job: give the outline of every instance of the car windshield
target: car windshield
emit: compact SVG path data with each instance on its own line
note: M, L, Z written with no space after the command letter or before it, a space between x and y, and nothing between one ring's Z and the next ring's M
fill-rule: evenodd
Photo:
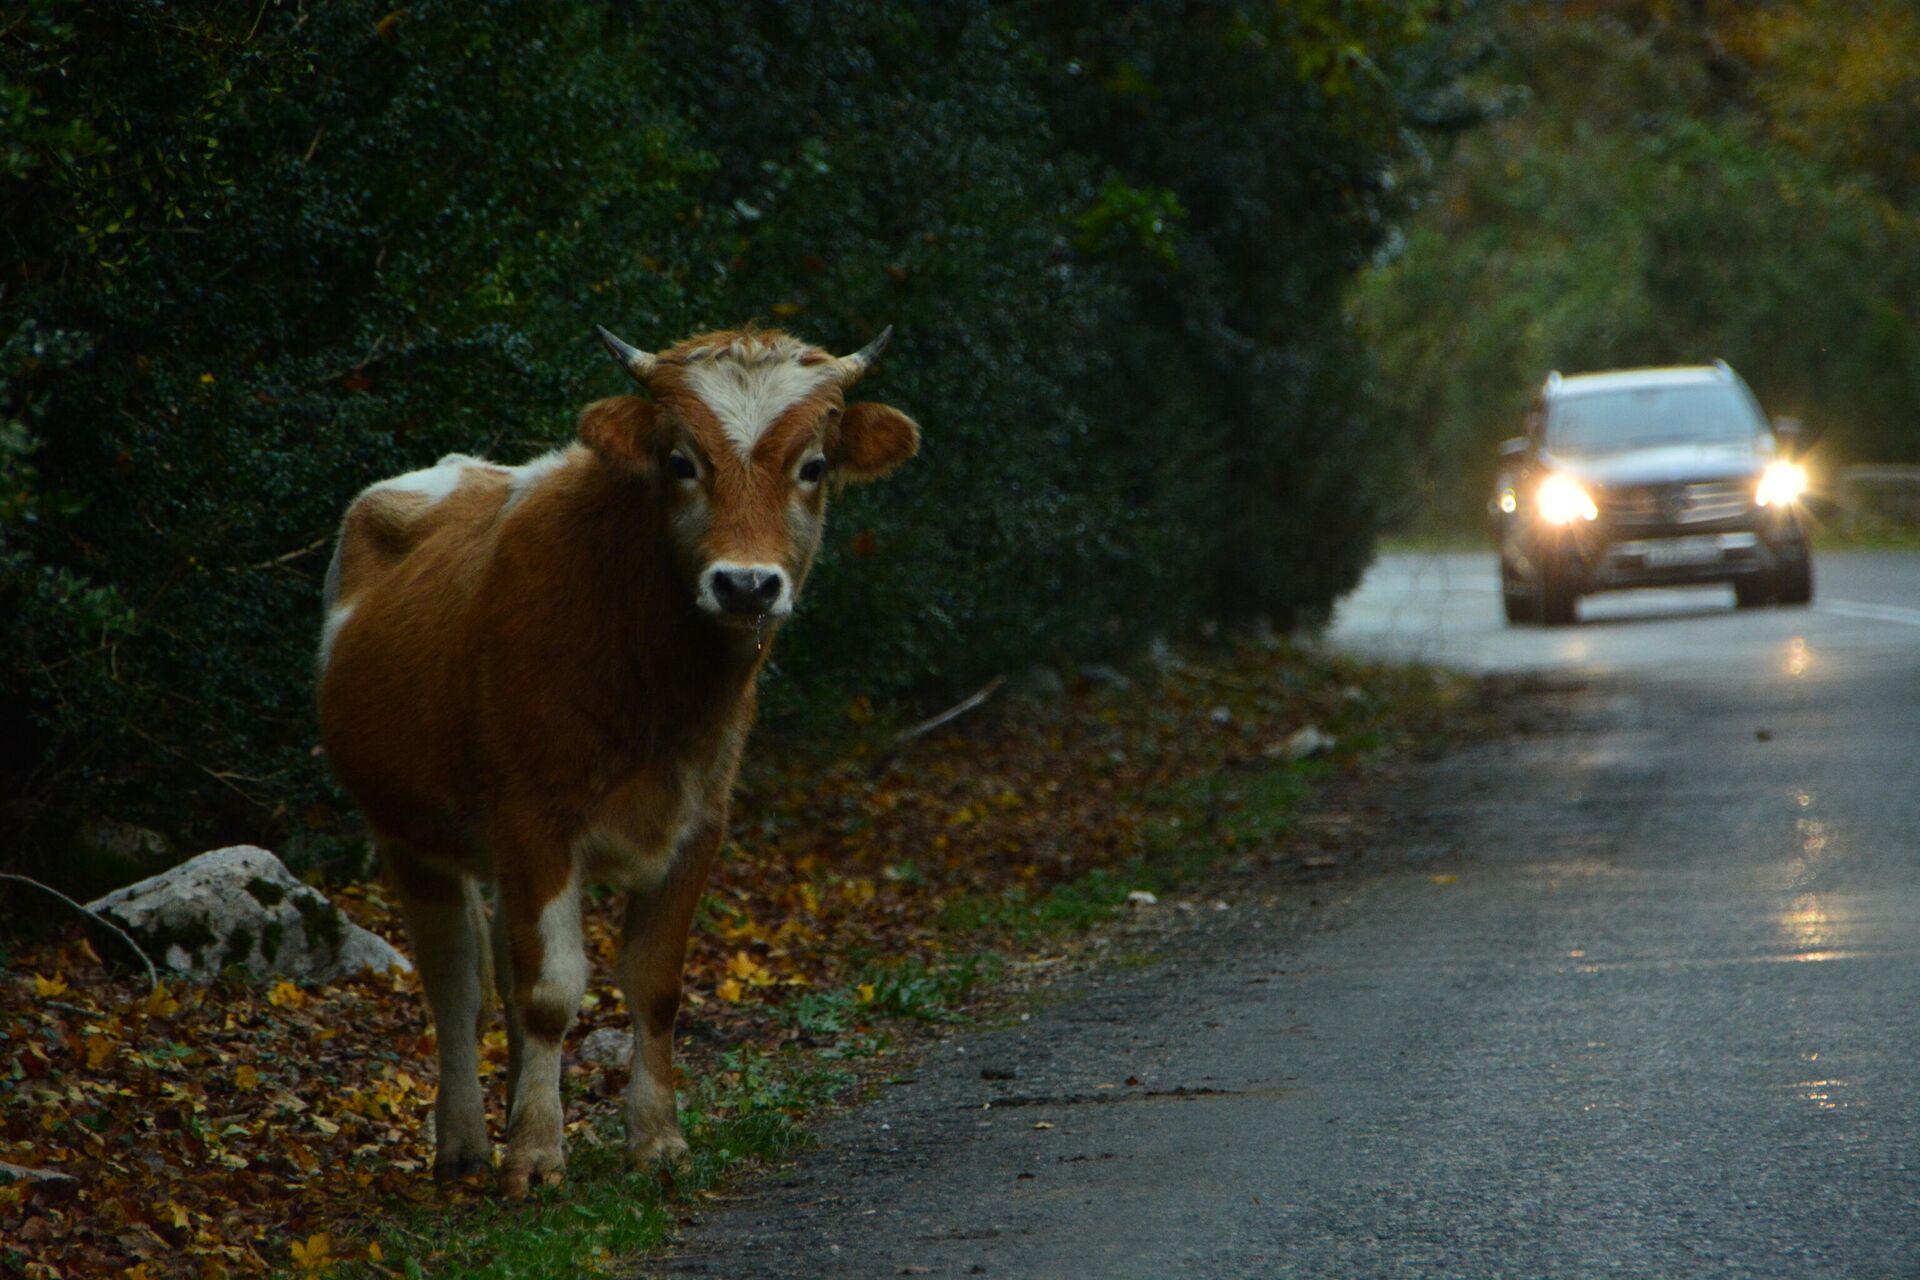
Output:
M1546 430L1546 446L1554 453L1578 456L1597 456L1670 445L1688 445L1756 447L1764 426L1748 399L1732 386L1722 384L1629 388L1558 397L1552 404Z

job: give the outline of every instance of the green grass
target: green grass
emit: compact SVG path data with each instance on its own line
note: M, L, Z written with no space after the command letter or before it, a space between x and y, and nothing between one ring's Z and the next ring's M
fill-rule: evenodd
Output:
M1908 528L1886 525L1845 531L1833 526L1816 527L1813 532L1813 543L1817 551L1866 550L1905 550L1920 549L1920 528Z
M714 1069L684 1091L681 1122L691 1148L691 1162L670 1184L659 1174L626 1169L619 1120L610 1119L571 1140L567 1181L562 1187L537 1189L523 1205L500 1204L489 1187L473 1199L398 1211L379 1233L381 1262L346 1261L327 1272L341 1280L371 1280L378 1276L457 1276L485 1280L541 1280L614 1275L630 1269L630 1256L662 1245L689 1195L717 1186L739 1170L785 1160L809 1144L801 1117L852 1088L853 1074L830 1064L810 1063L798 1052L741 1049L722 1055Z

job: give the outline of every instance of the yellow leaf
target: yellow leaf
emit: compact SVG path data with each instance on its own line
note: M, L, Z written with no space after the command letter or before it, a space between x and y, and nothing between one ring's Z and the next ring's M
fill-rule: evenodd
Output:
M875 996L875 985L871 983L861 983L856 989L859 1002L863 1004L871 1003Z
M311 1236L304 1244L298 1241L292 1242L291 1249L294 1261L304 1271L315 1271L323 1269L330 1265L331 1241L327 1233L321 1233Z
M874 714L872 704L868 697L862 695L854 699L848 709L848 718L856 723L866 723L872 720Z
M143 1010L146 1015L152 1017L166 1017L178 1011L181 1003L172 996L164 983L156 983L143 1002Z
M306 994L297 985L286 979L281 979L273 986L268 995L269 1003L277 1007L300 1008L306 1003Z
M375 1263L380 1262L383 1258L383 1252L377 1241L369 1244L367 1250L367 1260Z
M183 1229L189 1226L189 1217L187 1209L177 1202L169 1202L165 1207L164 1211L167 1219L174 1227Z
M739 981L729 978L719 983L715 993L722 999L729 1002L738 1002L743 994L743 989Z
M48 978L36 974L35 979L36 994L41 997L55 997L66 994L68 990L68 984L63 977Z
M145 1263L141 1263L131 1268L126 1269L122 1274L124 1280L152 1280Z
M200 376L199 380L202 385L210 385L216 382L215 376L210 372L203 372Z
M256 1089L261 1081L258 1073L252 1066L243 1064L237 1068L234 1074L234 1082L240 1089L250 1091Z
M753 980L764 968L747 951L738 951L727 962L726 969L734 978Z
M96 1070L103 1066L111 1055L116 1046L114 1041L103 1035L91 1037L86 1043L85 1058L88 1068Z

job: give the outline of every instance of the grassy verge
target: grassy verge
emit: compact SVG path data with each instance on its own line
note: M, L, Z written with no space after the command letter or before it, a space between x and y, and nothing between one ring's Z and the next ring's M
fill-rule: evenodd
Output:
M585 922L595 969L565 1070L571 1160L567 1185L506 1206L478 1187L436 1191L424 1177L433 1044L411 980L394 976L309 988L238 981L155 999L76 937L22 951L0 983L17 1014L0 1014L0 1051L20 1085L0 1100L0 1160L76 1172L89 1192L59 1202L40 1192L0 1186L0 1241L36 1240L34 1254L0 1242L0 1264L33 1275L253 1273L407 1276L561 1277L610 1274L625 1256L657 1246L699 1198L804 1146L808 1116L899 1070L928 1030L975 1016L1006 996L1014 963L1070 947L1109 920L1133 892L1168 893L1222 860L1273 853L1320 782L1471 723L1477 685L1423 670L1356 663L1286 646L1244 645L1129 671L1127 687L1081 682L1065 699L1000 707L902 747L862 701L846 707L831 750L758 742L736 811L736 838L703 906L691 952L678 1058L693 1167L671 1183L622 1168L618 1102L627 1071L582 1060L581 1040L627 1021L610 976L616 902L596 899ZM342 892L362 924L399 936L377 884ZM505 1040L497 1029L482 1040L482 1066L497 1095ZM1298 760L1288 741L1311 725L1331 746Z

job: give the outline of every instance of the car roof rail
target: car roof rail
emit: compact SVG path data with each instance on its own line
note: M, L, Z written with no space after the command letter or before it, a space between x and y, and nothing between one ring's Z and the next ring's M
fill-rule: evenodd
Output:
M1714 358L1713 367L1724 378L1728 380L1736 380L1737 376L1732 368L1724 358Z

